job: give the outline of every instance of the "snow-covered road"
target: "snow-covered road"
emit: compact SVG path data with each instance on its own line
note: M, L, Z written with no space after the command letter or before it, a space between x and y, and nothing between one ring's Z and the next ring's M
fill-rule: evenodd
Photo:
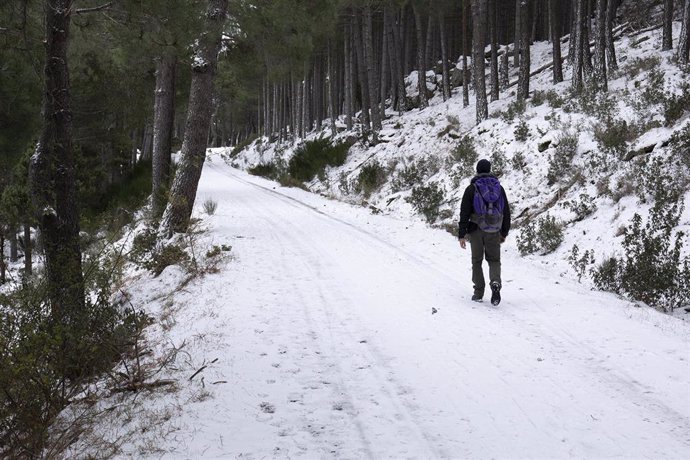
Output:
M499 307L471 302L469 256L449 233L383 216L295 189L288 189L232 169L216 157L205 166L197 201L211 197L219 203L217 213L209 219L212 237L216 243L230 244L236 259L221 272L187 288L187 302L173 331L178 340L187 335L194 338L188 352L202 354L205 362L219 358L206 372L210 396L185 407L175 433L161 447L175 457L308 458L690 458L690 329L687 324L647 309L634 307L608 294L593 293L542 266L517 257L512 240L505 244L503 261L504 301Z

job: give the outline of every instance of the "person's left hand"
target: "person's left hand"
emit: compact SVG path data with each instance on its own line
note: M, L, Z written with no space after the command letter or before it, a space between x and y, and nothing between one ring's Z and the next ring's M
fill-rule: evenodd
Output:
M466 249L466 241L468 241L464 238L460 238L459 242L462 249Z

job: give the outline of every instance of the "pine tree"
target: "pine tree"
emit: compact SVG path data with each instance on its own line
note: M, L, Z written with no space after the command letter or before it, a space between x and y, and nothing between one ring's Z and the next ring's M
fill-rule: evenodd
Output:
M553 83L556 84L563 81L562 61L561 52L561 39L560 16L560 11L559 7L560 3L558 0L549 0L549 16L550 32L552 43L553 67Z
M45 0L45 48L46 52L45 69L45 89L43 105L43 126L40 139L30 163L31 193L38 217L45 255L45 268L52 316L57 323L68 327L75 324L85 308L84 281L82 271L76 181L76 161L73 149L68 57L71 17L73 5L71 0Z
M683 12L682 25L677 54L679 63L683 65L687 64L688 62L690 50L690 0L685 0Z
M595 43L595 52L594 75L596 89L607 91L608 87L606 61L606 22L607 0L596 0L596 20ZM589 47L589 43L584 45Z
M169 200L161 221L159 232L165 238L171 237L173 233L187 231L206 154L207 139L212 112L212 101L214 90L214 80L221 43L221 36L227 15L228 0L209 0L204 28L196 43L192 65L192 77L189 106L185 130L185 136L181 152L181 161L172 186Z

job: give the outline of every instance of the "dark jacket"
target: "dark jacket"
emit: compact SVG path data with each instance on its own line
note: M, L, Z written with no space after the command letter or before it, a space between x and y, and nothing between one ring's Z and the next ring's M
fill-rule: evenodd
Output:
M466 234L474 232L478 227L476 223L470 222L470 218L474 211L473 203L476 188L474 184L477 179L484 177L496 177L490 174L479 174L472 179L470 184L465 191L461 203L459 226L459 238L464 238ZM510 208L505 191L501 185L501 190L505 204L504 208L502 225L500 233L503 237L507 237L511 226L511 219Z

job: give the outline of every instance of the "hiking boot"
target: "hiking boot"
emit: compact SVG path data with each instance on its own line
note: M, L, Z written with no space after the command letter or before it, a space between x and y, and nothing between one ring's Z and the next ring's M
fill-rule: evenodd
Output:
M474 293L471 299L471 300L477 302L482 302L483 296L483 294Z
M490 285L492 293L491 300L492 305L496 306L500 304L501 298L500 293L501 285L497 282L492 282Z

